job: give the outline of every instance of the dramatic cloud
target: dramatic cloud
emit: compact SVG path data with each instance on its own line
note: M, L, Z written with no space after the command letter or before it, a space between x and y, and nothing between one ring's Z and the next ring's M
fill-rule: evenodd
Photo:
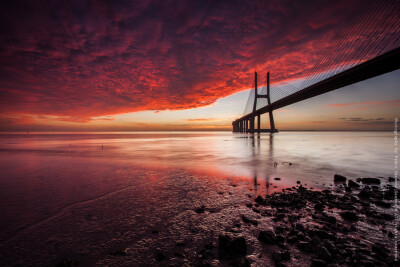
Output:
M173 110L193 108L209 105L220 98L250 87L252 83L251 72L257 69L263 76L269 70L273 71L271 80L278 81L301 77L309 71L329 44L344 17L354 6L357 1L328 1L314 0L297 2L293 1L103 1L5 1L0 3L0 110L2 114L29 114L59 116L62 120L87 122L94 117L146 110Z

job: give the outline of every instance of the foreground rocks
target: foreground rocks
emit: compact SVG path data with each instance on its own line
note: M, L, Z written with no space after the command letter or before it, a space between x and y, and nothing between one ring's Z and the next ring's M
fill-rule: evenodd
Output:
M272 223L268 228L258 226L257 240L269 250L276 250L268 256L272 259L276 266L292 266L293 255L304 255L299 258L309 259L303 265L308 266L395 266L393 252L389 249L394 240L391 226L394 219L392 211L381 210L377 208L390 208L394 199L394 189L391 185L369 187L369 185L380 185L380 180L376 178L363 178L356 182L349 180L346 186L347 178L340 175L334 175L334 181L344 183L337 187L335 192L330 190L314 191L308 189L301 185L296 188L285 188L282 193L277 193L263 197L259 195L254 200L253 206L247 203L247 207L257 206L257 212L263 217L270 219ZM372 242L371 237L376 234L381 234L378 230L374 233L359 229L359 226L365 228L382 226L382 233L388 233L383 242ZM299 266L298 260L299 256L296 256L297 260L295 266Z

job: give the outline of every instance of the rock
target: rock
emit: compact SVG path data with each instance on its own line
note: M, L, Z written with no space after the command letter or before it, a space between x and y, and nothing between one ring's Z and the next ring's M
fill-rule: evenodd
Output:
M281 180L281 178L277 177L275 178L273 179L275 180Z
M157 250L155 257L157 261L161 261L167 258L166 256L161 250Z
M176 246L185 246L185 244L184 240L179 240L176 242Z
M298 181L295 183L299 184L302 182Z
M257 197L254 201L257 203L261 204L265 201L264 200L260 195L258 196Z
M369 199L371 195L370 191L363 189L363 191L362 189L358 195L360 198L365 199Z
M378 185L382 183L381 182L379 178L362 178L361 181L364 184L374 184Z
M356 213L348 211L343 211L345 212L340 212L341 217L345 219L345 220L354 221L358 221L358 215Z
M315 230L314 233L316 235L320 238L323 239L330 239L332 238L331 234L324 230Z
M388 180L390 182L394 182L395 180L395 178L391 177L389 177Z
M360 186L360 185L352 180L349 180L348 182L348 186L354 188L359 188Z
M323 246L316 246L315 251L318 257L324 260L329 262L329 260L330 262L332 257L330 252Z
M259 235L258 236L258 240L264 243L271 244L277 243L276 242L276 237L277 239L275 232L271 230L266 230L268 231L260 231Z
M289 251L288 250L284 251L278 251L272 254L274 255L272 256L275 262L278 262L290 260L291 256Z
M315 210L319 211L323 211L325 207L323 204L319 203L317 203L314 207Z
M341 175L335 174L334 177L334 182L346 182L347 178Z
M258 222L255 220L250 219L244 215L242 215L242 218L243 222L248 223L250 223L254 225L258 225Z
M202 213L206 212L205 211L205 206L201 206L201 207L196 209L195 212L199 214Z
M373 203L378 206L385 208L391 208L392 204L390 203L379 200L375 201Z
M183 252L178 251L174 253L175 256L179 258L185 258L185 256Z
M324 267L328 265L322 260L320 259L313 259L311 263L311 267Z
M225 259L235 257L242 257L246 255L247 253L247 247L245 238L241 235L232 233L224 233L219 235L219 243L218 250L219 256L221 259Z
M385 247L386 246L380 243L376 243L372 245L372 251L379 255L380 256L385 257L385 258L389 255L390 251Z
M248 203L247 202L246 207L251 208L252 208L253 204L252 206L252 203Z
M297 246L298 248L303 251L308 252L312 252L312 246L309 242L301 241L297 244Z

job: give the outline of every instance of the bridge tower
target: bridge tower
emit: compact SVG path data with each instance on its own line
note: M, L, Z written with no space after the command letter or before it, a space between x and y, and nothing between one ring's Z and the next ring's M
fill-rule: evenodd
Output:
M270 104L271 106L270 93L270 74L268 71L267 76L267 94L265 95L258 94L257 72L255 72L255 95L254 99L253 110L250 117L250 129L247 131L252 133L257 132L278 132L278 131L275 127L273 115L272 110L269 111L270 127L270 129L261 129L261 113L257 111L257 99L262 98L266 98L269 106ZM255 129L255 119L257 116L257 129Z

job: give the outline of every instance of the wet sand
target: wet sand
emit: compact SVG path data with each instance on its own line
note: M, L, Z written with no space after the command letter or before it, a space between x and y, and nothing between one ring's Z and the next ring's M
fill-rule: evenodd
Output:
M45 218L16 231L0 243L1 265L44 266L73 266L77 264L81 266L142 266L149 265L174 266L327 266L392 266L395 240L394 195L393 181L386 178L379 178L380 184L367 185L360 181L337 182L331 189L319 190L309 190L300 182L294 186L269 195L260 195L256 184L240 179L218 179L208 176L196 176L185 171L161 172L138 170L137 175L149 183L125 185L119 189L96 198L75 203L58 210L55 215Z

